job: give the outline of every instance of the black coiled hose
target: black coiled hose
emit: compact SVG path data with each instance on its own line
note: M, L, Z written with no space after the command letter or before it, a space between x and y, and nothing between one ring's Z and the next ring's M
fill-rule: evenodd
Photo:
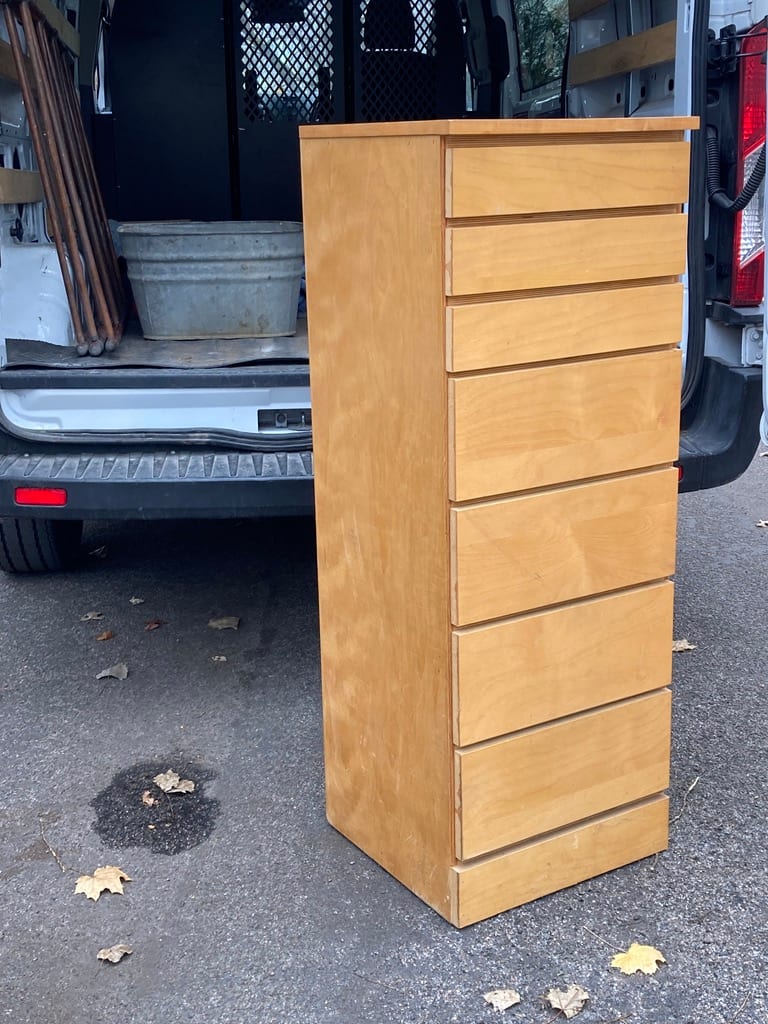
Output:
M745 209L756 193L765 176L766 162L766 146L762 147L756 163L748 180L737 197L732 200L727 194L720 181L720 163L719 144L717 130L710 125L707 129L706 147L707 155L707 190L709 201L726 211L734 214Z

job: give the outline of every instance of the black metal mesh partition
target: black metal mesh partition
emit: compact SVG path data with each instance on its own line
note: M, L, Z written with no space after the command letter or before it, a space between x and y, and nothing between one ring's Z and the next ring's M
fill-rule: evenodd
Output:
M459 116L465 109L465 66L462 25L455 0L361 0L356 8L359 37L355 121L420 120L443 116Z
M249 121L306 123L334 120L334 36L331 4L326 0L240 0L240 50L243 96L243 115Z

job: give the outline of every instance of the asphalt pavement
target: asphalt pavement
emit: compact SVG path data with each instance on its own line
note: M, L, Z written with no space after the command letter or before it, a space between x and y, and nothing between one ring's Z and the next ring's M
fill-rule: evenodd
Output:
M768 529L754 525L768 516L768 459L757 458L745 478L722 489L681 497L676 634L696 647L675 657L671 846L667 852L458 932L334 831L324 819L318 630L312 521L304 519L259 522L101 523L88 526L83 565L60 577L0 578L0 1019L19 1024L337 1024L549 1023L559 1018L540 1001L544 990L578 983L590 993L579 1024L763 1024L768 1018L768 825L767 587ZM634 941L658 947L666 959L655 975L625 976L609 966L612 955ZM128 874L123 895L105 892L96 903L73 891L78 877L108 864ZM163 796L151 779L170 768L197 783L194 793ZM521 1005L498 1013L482 998L489 990L512 987L521 993ZM96 960L99 948L127 943L134 952L115 965ZM240 617L239 629L211 630L210 619ZM128 667L126 680L95 677L118 663Z

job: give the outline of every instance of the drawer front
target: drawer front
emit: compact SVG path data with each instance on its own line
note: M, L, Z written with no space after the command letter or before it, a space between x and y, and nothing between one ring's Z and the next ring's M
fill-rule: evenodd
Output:
M670 284L561 292L549 295L491 301L471 302L449 307L446 311L447 347L446 369L459 372L573 358L627 350L680 344L682 328L682 284Z
M667 686L671 683L672 659L673 583L665 582L487 626L453 632L454 709L454 741L459 747L473 744Z
M665 351L460 378L449 381L451 457L450 499L463 501L663 464L677 459L679 436L680 351Z
M668 577L674 570L678 471L672 468L451 510L452 616L453 625L466 625Z
M477 748L456 753L457 781L457 858L464 861L647 797L665 789L669 781L671 694L667 689L608 708L590 712Z
M685 270L686 244L686 218L677 212L647 215L594 217L583 219L551 219L500 224L458 226L446 228L446 288L448 296L467 295L677 276Z
M452 921L461 928L530 901L661 851L668 845L668 797L660 796L635 806L610 813L474 863L454 867Z
M447 154L446 216L451 218L530 214L576 210L595 210L682 204L687 199L689 148L686 142L662 141L587 143L449 148Z

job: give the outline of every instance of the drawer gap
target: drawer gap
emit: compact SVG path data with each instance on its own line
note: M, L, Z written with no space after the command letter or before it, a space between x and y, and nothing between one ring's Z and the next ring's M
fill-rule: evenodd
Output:
M548 729L555 725L564 725L586 718L591 715L600 714L609 709L617 709L639 703L660 693L672 691L669 685L663 685L637 695L610 702L549 721L534 725L518 730L474 743L455 747L455 754L462 754L476 752L513 739L528 736Z
M587 817L558 828L537 835L517 843L510 844L476 856L464 859L459 859L454 870L460 871L490 862L497 858L513 852L523 851L534 847L543 840L556 838L567 835L589 824L598 824L611 818L616 814L645 807L655 803L660 799L666 799L666 790L662 790L641 799L617 806L601 813Z

